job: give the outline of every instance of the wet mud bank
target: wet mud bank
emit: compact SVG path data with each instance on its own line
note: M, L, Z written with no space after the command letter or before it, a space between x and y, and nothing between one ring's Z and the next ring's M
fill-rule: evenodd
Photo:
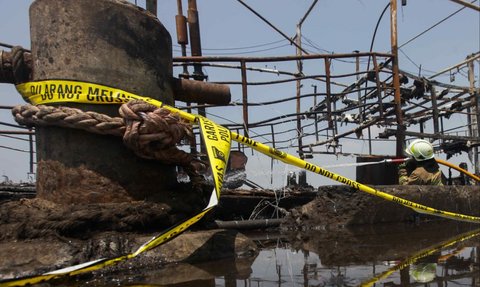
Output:
M445 236L455 234L471 227L455 221L455 226L448 230L443 226L448 220L417 213L410 209L344 186L324 186L315 191L283 191L282 198L270 191L227 191L216 210L175 239L135 258L108 268L107 272L140 267L161 266L171 263L181 264L188 274L198 269L189 265L234 258L235 263L231 266L241 274L246 270L243 264L252 260L257 256L259 247L254 239L246 235L248 231L240 231L233 229L211 229L215 220L229 220L240 217L247 218L264 202L269 202L269 207L275 204L285 212L278 212L283 222L277 232L292 242L292 246L313 251L334 262L341 259L358 260L369 258L377 252L373 249L361 249L363 239L373 237L377 239L375 246L388 250L386 243L398 242L398 249L408 251L408 244L418 246L419 242L430 244L425 238L442 238L442 234L431 237L432 232L442 231ZM14 198L0 202L0 253L0 278L4 279L41 273L101 258L110 258L130 253L159 233L179 222L189 218L203 209L205 196L201 193L177 193L167 203L140 202L105 203L68 205L54 203L37 198ZM417 186L375 186L378 190L434 208L476 216L480 216L480 190L474 186L451 186L439 187ZM407 233L406 228L413 228L424 221L426 227L414 232L419 235L408 240L395 240L395 234ZM391 232L394 224L403 224L397 231Z
M412 222L420 220L447 220L427 214L420 214L411 209L394 202L389 201L346 186L325 186L318 189L317 196L311 201L303 205L291 209L282 227L288 229L333 229L352 226L402 222ZM420 204L437 209L467 215L480 216L480 187L476 186L372 186L377 190Z
M21 190L2 191L4 197L0 202L0 254L0 279L5 279L38 274L102 258L113 258L132 253L145 243L173 226L198 214L206 206L204 190L193 192L179 190L173 192L167 201L161 203L144 201L80 204L60 204L34 197L29 193L27 197L22 197ZM110 268L127 268L146 265L159 266L175 262L202 262L212 260L255 257L257 250L256 245L244 235L234 230L214 229L206 228L206 224L210 219L208 214L202 220L174 239L154 249L139 255L124 265L114 266ZM11 191L14 195L8 196Z

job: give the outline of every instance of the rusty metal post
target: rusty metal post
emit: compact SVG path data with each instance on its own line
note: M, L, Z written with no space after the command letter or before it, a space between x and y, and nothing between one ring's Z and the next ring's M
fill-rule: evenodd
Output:
M314 124L315 128L315 136L317 143L319 140L319 134L318 125L317 114L315 114L315 120ZM312 85L314 89L314 96L313 107L316 107L317 103L317 85Z
M303 133L301 123L302 116L300 115L301 111L301 96L300 98L301 90L301 81L298 77L302 76L303 70L303 64L300 58L297 62L297 70L296 91L296 110L297 116L296 123L298 147L298 153L300 158L304 160L302 139ZM296 36L297 48L296 52L297 56L302 56L301 43L301 24L298 24L296 30Z
M398 50L397 27L397 0L391 0L390 2L391 24L390 22L391 42L391 46L393 58L392 68L393 76L394 97L396 117L397 124L396 145L396 156L403 156L404 151L405 139L405 126L403 120L401 106L400 86L399 75Z
M29 145L29 174L33 175L35 171L34 170L34 144L33 133L32 128L29 128L29 130L30 134L28 135Z
M157 0L146 0L146 10L150 12L156 16L157 16Z
M196 0L188 0L188 22L190 39L191 53L192 56L202 56L200 32L199 20ZM205 77L202 70L202 65L199 63L195 63L194 68L193 79L203 81Z
M198 57L202 56L200 29L198 12L196 0L188 0L187 16L188 28L190 38L190 42L191 56ZM202 67L201 63L193 63L194 68L193 75L194 80L202 81L205 79L205 75L203 74ZM206 116L206 110L204 107L200 107L197 109L199 115ZM200 149L203 154L207 154L204 145L200 145Z
M325 65L326 81L325 80L326 88L326 98L327 112L328 128L332 129L334 127L333 124L332 116L331 103L331 88L330 69L330 59L325 57L324 61Z
M121 89L160 100L167 104L173 105L173 94L170 81L173 72L172 63L171 38L168 32L156 17L144 10L140 10L135 5L118 0L63 0L35 0L30 8L31 41L33 64L33 80L64 79L93 82ZM36 127L37 167L37 196L59 203L94 203L140 200L163 201L168 195L167 191L174 187L176 175L175 167L155 161L141 159L123 145L121 139L109 136L101 136L78 130L53 127ZM119 105L98 105L68 104L86 111L94 111L117 117Z
M364 119L362 106L361 102L362 103L361 91L362 90L358 89L357 96L359 108L358 109L359 120L361 123ZM356 77L356 81L358 82L360 78L360 75L358 74L360 71L360 57L356 55L355 60L356 58L355 63L356 63L355 68L355 72L357 73ZM356 50L353 52L358 54L359 52L360 51Z
M384 116L384 111L382 95L382 89L380 81L379 68L377 63L377 59L376 55L373 55L372 60L374 67L375 75L376 87L376 91L379 107L379 116L382 117Z
M241 63L241 67L242 87L242 97L243 117L245 133L246 134L244 135L248 137L249 131L249 127L248 106L248 93L247 89L248 89L247 81L246 64L244 60L242 60Z
M469 116L471 124L471 132L470 136L475 137L479 137L480 135L480 89L475 89L474 63L474 61L470 61L468 64L468 77L470 86L471 104L473 109L473 113L469 113ZM473 147L473 157L474 169L476 174L480 174L480 166L479 151L478 147ZM474 57L471 56L467 58Z
M176 21L177 41L177 42L181 47L181 52L183 57L187 56L186 47L188 44L187 20L187 19L183 14L182 0L177 0L177 13L178 13L175 17ZM181 78L185 78L188 79L189 77L188 68L187 64L183 64L183 74L180 75Z
M432 112L432 116L434 132L435 134L439 133L439 114L437 100L437 96L436 91L434 86L432 85L430 88L431 92Z

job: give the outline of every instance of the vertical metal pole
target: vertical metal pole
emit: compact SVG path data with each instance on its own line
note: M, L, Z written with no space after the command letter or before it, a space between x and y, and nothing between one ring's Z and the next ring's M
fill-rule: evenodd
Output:
M359 116L359 120L361 123L364 119L363 118L363 111L361 105L361 92L360 90L357 92L359 109L358 110ZM360 78L360 75L358 74L360 71L360 60L358 56L356 58L356 73L357 73L356 78L357 82ZM355 53L359 53L358 49L357 51L356 49Z
M186 46L188 43L187 20L183 13L182 0L177 0L177 14L175 18L176 19L177 41L178 44L181 45L181 52L183 57L187 56ZM197 154L198 150L197 149L197 142L196 135L194 135L190 143L190 150L192 154ZM183 78L189 79L188 65L184 63L183 66L183 73L179 75L182 79ZM192 109L188 106L187 112L191 113ZM185 105L189 106L192 104L188 101Z
M182 0L177 0L177 10L176 21L177 39L177 43L182 46L181 47L181 52L183 57L187 56L186 47L188 44L187 20L183 13ZM179 75L184 78L188 78L188 65L184 63L183 68L183 75Z
M368 130L368 135L369 151L369 155L372 155L372 147L371 132L371 127L369 126L367 130Z
M330 75L330 60L329 58L325 58L325 63L326 83L326 96L327 112L328 128L332 129L333 127L332 115L331 106L331 97L330 99L331 93L331 87L330 82L331 84Z
M314 121L315 129L315 135L317 143L319 141L318 126L317 114L315 114L315 123ZM314 88L314 102L313 106L316 107L317 103L317 87L316 85L312 85Z
M146 0L146 10L150 12L156 16L157 16L157 0Z
M272 141L272 147L275 148L276 148L275 138L274 125L272 125L274 124L270 125L271 129ZM270 183L273 184L273 170L274 160L272 156L270 159L271 172L270 175Z
M380 117L383 117L384 116L384 112L382 96L382 88L380 83L379 74L379 69L378 67L376 55L373 55L372 59L374 67L376 84L376 91L379 107L379 111Z
M201 44L200 29L198 13L197 4L196 0L188 0L187 18L190 41L191 56L196 56L201 57L202 55ZM206 78L203 73L201 63L192 64L194 68L193 75L194 80L202 81ZM203 107L198 107L198 114L202 116L206 116L206 109ZM203 154L206 154L205 146L200 144L200 149ZM202 104L201 102L197 104Z
M191 56L202 56L201 46L200 31L199 20L196 0L188 0L188 21L190 40ZM193 64L194 68L193 77L196 80L202 81L206 78L203 73L201 63ZM198 115L206 116L206 111L204 107L200 107L198 110ZM203 150L203 144L202 146L202 152Z
M392 66L393 74L394 100L396 107L397 132L396 137L397 141L396 146L396 155L399 157L403 155L404 146L405 142L405 127L403 121L401 107L400 87L399 78L398 53L397 30L397 0L390 0L391 24L391 46L393 58L393 68Z
M32 174L34 173L34 168L33 164L34 160L33 141L33 136L31 132L29 135L29 154L30 158L29 169L30 167L29 173ZM29 128L29 131L32 132L32 130L33 129Z
M193 56L202 56L199 20L196 0L188 0L188 23L190 36L191 54ZM202 65L199 63L194 63L194 72L193 76L195 80L204 80L204 75L202 69Z
M245 60L241 60L241 67L242 87L242 98L243 114L243 118L245 131L245 135L248 137L249 132L249 128L248 107L248 93L247 89L248 89L247 83L247 79L246 66Z
M478 91L477 92L475 88L474 65L474 61L470 61L468 64L468 76L470 85L470 89L471 101L473 109L473 113L469 113L469 117L471 117L471 124L472 122L471 129L472 133L471 134L472 137L479 137L480 133L480 106L479 99L480 95ZM476 174L480 174L479 151L478 147L473 147L474 169Z
M432 110L433 120L433 124L434 132L435 134L439 133L439 115L437 102L437 98L436 91L434 86L432 86L430 87L431 91Z
M299 158L304 159L303 150L302 136L303 132L302 133L301 118L300 114L301 112L301 100L300 96L301 84L301 80L297 78L296 85L296 103L297 123L297 127L298 149ZM297 56L302 56L301 45L301 24L297 25L296 33L297 51ZM302 61L297 59L297 75L302 75Z

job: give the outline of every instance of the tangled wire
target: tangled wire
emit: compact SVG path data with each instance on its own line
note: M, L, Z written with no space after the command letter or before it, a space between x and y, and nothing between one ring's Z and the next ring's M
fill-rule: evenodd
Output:
M42 105L34 106L29 104L16 106L12 109L12 113L17 123L27 126L55 126L79 129L98 134L121 136L126 146L133 150L137 156L147 159L155 159L167 164L181 166L192 180L199 178L199 172L206 169L207 164L191 154L177 148L177 144L184 140L190 141L193 137L192 128L190 124L175 114L166 109L156 107L141 100L133 100L120 107L119 111L120 117L112 117L94 112L67 107L58 107Z

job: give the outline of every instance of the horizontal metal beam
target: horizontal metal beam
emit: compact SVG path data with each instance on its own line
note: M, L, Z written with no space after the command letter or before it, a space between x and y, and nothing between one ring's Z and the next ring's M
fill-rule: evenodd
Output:
M330 59L347 58L362 57L371 56L391 58L393 54L373 52L361 52L359 53L333 54L314 54L304 55L286 56L264 57L219 57L213 56L207 57L203 56L201 57L197 56L183 57L174 57L172 62L238 62L242 61L249 62L277 62L297 60L318 59Z
M455 136L439 134L421 133L419 132L405 131L405 135L412 136L412 137L427 138L439 139L448 140L460 140L467 141L476 142L480 143L480 137ZM389 129L387 128L381 133L379 135L380 138L390 138L388 137L393 136L397 133L395 129Z
M3 134L7 134L24 135L33 135L36 133L33 131L18 131L0 130L0 135Z

